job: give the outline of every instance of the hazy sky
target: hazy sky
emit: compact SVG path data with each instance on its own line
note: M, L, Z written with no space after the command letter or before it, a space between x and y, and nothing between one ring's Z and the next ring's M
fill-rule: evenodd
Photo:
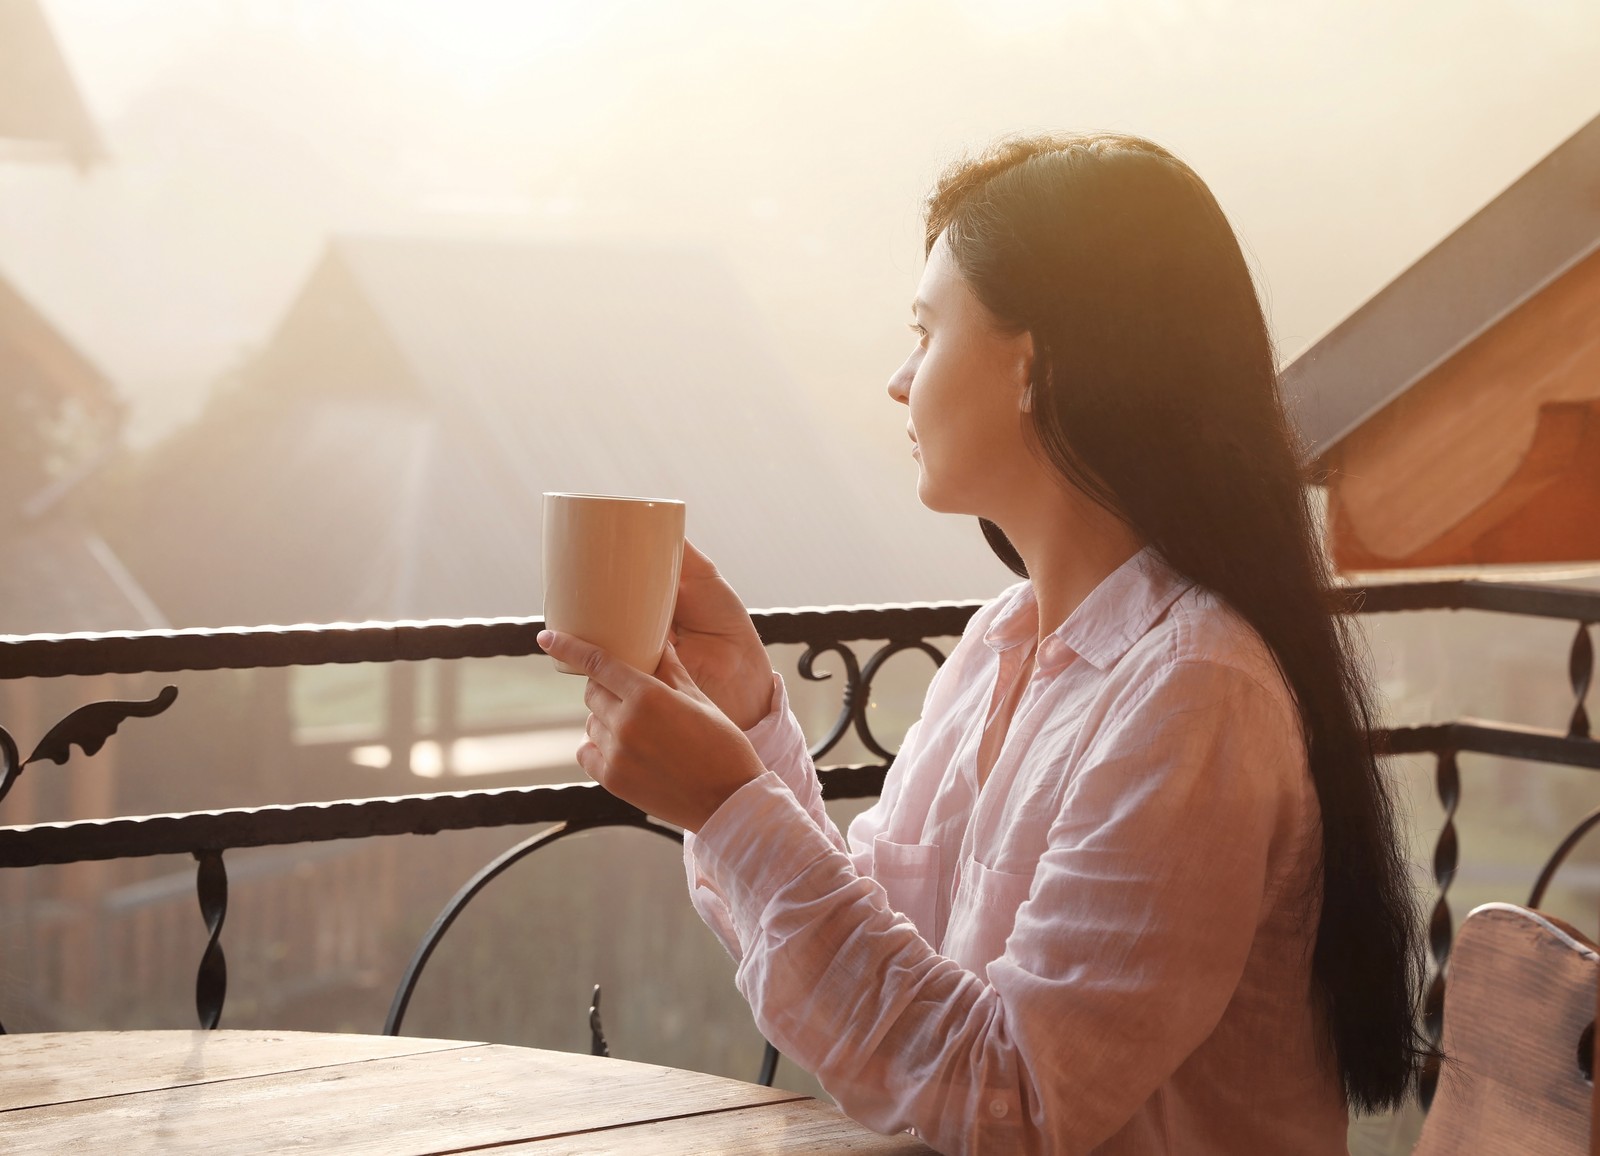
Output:
M699 244L721 252L761 307L779 351L799 381L839 418L899 458L903 420L882 398L882 383L908 347L904 323L919 264L918 203L943 163L1005 131L1052 128L1136 130L1176 149L1213 185L1256 261L1283 354L1290 356L1345 315L1600 109L1600 1L1236 2L1225 0L834 0L786 5L710 0L43 0L113 158L86 178L45 166L0 165L0 269L40 303L135 399L135 429L148 437L271 331L331 230L463 231L524 237Z

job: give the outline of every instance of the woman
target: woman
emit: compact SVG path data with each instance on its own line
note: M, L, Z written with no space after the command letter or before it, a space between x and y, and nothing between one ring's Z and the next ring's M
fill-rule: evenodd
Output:
M917 346L888 389L908 409L922 501L933 509L978 515L992 547L1024 579L978 613L936 677L876 803L841 840L826 818L802 737L748 617L706 558L690 550L669 651L652 679L567 636L541 635L545 649L591 673L589 735L578 761L609 790L688 830L686 857L695 906L739 961L738 981L768 1039L815 1074L848 1114L882 1131L910 1128L945 1152L1344 1153L1347 1110L1394 1106L1407 1094L1419 1056L1412 1020L1421 953L1387 785L1369 746L1367 689L1328 587L1275 377L1271 345L1240 247L1216 202L1192 171L1154 144L1120 135L1013 139L946 174L929 201L926 265L913 309Z

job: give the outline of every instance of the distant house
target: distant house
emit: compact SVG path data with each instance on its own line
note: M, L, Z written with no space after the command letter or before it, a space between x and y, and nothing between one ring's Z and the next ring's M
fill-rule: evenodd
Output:
M1285 369L1282 384L1327 480L1330 548L1343 571L1600 559L1600 121L1596 117Z
M165 625L161 615L78 507L76 490L118 445L122 408L107 378L0 273L0 558L0 633L61 632L124 629ZM103 157L101 142L37 0L0 0L0 160L68 159L82 167Z
M66 157L81 169L105 158L103 146L38 0L0 0L0 156L53 158Z
M979 543L970 562L944 557L878 510L878 496L838 431L815 412L770 351L751 303L716 259L699 251L347 236L332 243L268 345L193 425L165 443L140 482L142 508L116 539L143 583L180 625L537 614L540 609L540 494L552 490L678 497L687 501L689 530L753 605L904 599L930 569L985 565Z
M105 376L20 293L0 276L0 390L4 391L0 440L0 554L0 634L128 629L166 625L163 617L80 507L76 490L119 445L121 406Z

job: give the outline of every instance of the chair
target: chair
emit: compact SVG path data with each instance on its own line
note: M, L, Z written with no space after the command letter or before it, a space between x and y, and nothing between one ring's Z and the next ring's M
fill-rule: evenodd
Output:
M1590 1151L1595 1016L1600 960L1595 944L1567 924L1532 909L1493 902L1477 908L1464 920L1451 955L1445 995L1442 1049L1445 1055L1435 1096L1413 1156L1458 1156L1462 1154L1520 1153L1582 1156Z

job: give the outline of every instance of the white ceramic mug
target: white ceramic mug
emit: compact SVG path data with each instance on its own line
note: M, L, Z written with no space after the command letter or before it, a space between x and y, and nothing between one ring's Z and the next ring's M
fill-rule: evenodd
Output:
M654 673L664 650L676 599L683 552L685 504L678 500L547 492L543 496L543 560L544 616L548 628L586 640L645 673ZM556 668L563 673L583 675L584 671L556 661Z

